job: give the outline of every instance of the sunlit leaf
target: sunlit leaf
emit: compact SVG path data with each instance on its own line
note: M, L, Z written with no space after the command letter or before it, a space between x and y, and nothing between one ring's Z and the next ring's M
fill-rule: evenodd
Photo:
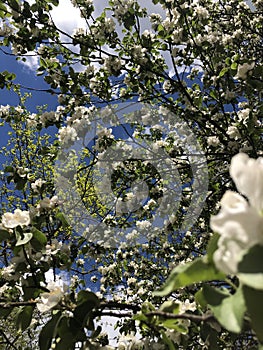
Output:
M31 323L33 311L33 306L26 306L21 309L21 310L17 315L16 321L16 325L17 329L23 331L28 328Z
M154 292L154 295L159 296L163 296L167 295L171 293L179 288L187 286L196 283L206 281L223 279L225 275L221 272L217 271L213 264L208 263L202 258L198 258L193 261L186 264L179 265L173 269L173 270L164 285L160 290Z
M243 319L246 308L242 287L243 286L239 287L235 294L231 295L225 290L223 291L212 287L206 284L203 288L203 294L204 298L211 309L215 317L222 326L226 329L231 332L238 333L241 331L243 323Z
M249 249L247 253L243 257L241 261L238 266L238 276L241 282L253 288L263 290L263 258L262 260L263 254L263 245L256 245Z

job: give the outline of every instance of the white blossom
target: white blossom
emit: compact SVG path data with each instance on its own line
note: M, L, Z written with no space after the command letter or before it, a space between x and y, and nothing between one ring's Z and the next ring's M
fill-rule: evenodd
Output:
M226 133L227 133L228 136L233 139L239 139L241 136L237 127L235 126L229 126Z
M37 307L38 309L41 313L46 312L50 310L58 304L62 299L65 293L66 289L65 285L61 286L61 283L55 282L51 282L50 281L46 287L49 291L50 292L45 292L40 295L39 302L37 303Z
M28 177L27 176L30 170L28 169L30 168L26 168L24 167L21 166L17 167L17 174L22 178Z
M40 121L44 127L48 122L54 122L59 120L59 115L53 111L49 111L51 112L44 112L40 117ZM55 74L53 77L54 81L55 79Z
M28 115L26 119L27 123L28 128L29 127L33 127L37 126L38 122L38 118L37 114L33 113L29 115Z
M218 248L215 252L213 258L218 269L228 274L235 274L238 270L238 264L246 250L256 244L263 244L263 159L259 157L257 160L249 158L246 154L240 153L233 157L230 168L230 174L235 183L238 190L249 199L247 200L239 194L232 191L226 191L221 201L221 210L217 215L211 217L210 225L213 230L221 235L218 241Z
M10 106L8 105L1 105L0 108L0 116L1 118L5 117L9 114L10 108Z
M59 136L58 134L59 141L65 144L66 144L71 141L75 142L74 141L77 139L77 134L76 129L70 126L65 126L59 129Z
M197 6L195 9L195 11L197 15L200 19L205 19L209 17L209 13L207 9L206 8L201 6Z
M140 229L147 229L152 226L151 222L150 222L146 220L141 220L143 221L138 221L136 222L136 226Z
M41 188L43 185L44 184L47 182L41 179L37 179L34 183L31 183L31 188L36 192L38 192Z
M237 112L238 121L240 122L243 121L247 121L248 117L249 119L250 109L248 108L244 108L246 109L242 109Z
M249 203L254 207L261 213L263 210L263 158L254 159L250 158L247 154L243 153L238 153L232 160L230 168L230 174L235 183L237 188L240 193L244 195L249 199Z
M209 146L211 146L215 147L219 145L220 141L218 137L216 136L210 136L209 138L208 136L207 142Z
M3 214L2 219L2 225L6 228L14 228L18 226L25 227L23 226L27 226L30 224L30 220L29 211L22 211L21 209L17 209L13 212L15 213L7 213Z
M57 196L54 196L51 198L46 197L39 201L39 204L37 205L37 209L42 210L50 209L54 209L57 205L61 204Z
M253 69L255 65L255 62L250 63L252 64L247 63L241 64L238 65L237 73L235 77L237 79L246 80L248 75L252 73L251 72Z

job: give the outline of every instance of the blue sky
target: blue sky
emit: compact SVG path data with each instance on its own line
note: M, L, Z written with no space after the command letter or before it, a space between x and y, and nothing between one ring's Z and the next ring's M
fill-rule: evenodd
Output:
M44 81L42 76L38 77L35 70L30 70L27 66L16 60L14 56L5 54L0 50L0 70L1 72L6 70L16 74L16 78L14 82L31 88L42 89L48 89L49 87ZM27 99L26 105L29 111L33 113L37 111L36 106L47 104L48 105L47 110L54 110L58 104L57 100L57 96L53 96L48 93L44 92L34 91L28 90L21 88L22 93L27 92L32 92L32 98ZM0 89L0 105L8 105L17 106L19 103L19 97L13 92L6 89ZM0 128L0 148L6 145L8 138L8 129L7 125ZM1 168L4 160L1 156L0 161ZM11 52L6 48L0 48L7 52Z
M16 60L14 56L5 54L0 50L0 70L2 71L6 70L12 72L16 74L16 78L14 82L23 85L27 87L38 89L48 89L49 87L44 81L42 76L37 76L35 70L32 70L27 66ZM24 89L20 89L24 92L32 92L32 98L28 100L27 105L28 109L33 112L36 112L36 106L39 105L47 104L49 105L48 109L50 110L55 108L57 104L57 97L45 92L33 91ZM19 100L17 96L13 93L5 89L0 90L0 104L3 105L9 104L14 106L18 104ZM11 52L7 48L3 48L3 50Z

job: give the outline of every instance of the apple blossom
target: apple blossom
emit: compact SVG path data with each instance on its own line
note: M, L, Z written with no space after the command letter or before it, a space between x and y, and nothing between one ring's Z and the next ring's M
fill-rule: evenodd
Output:
M239 194L232 191L226 191L221 201L221 209L217 215L211 217L210 224L211 228L220 235L218 242L218 248L215 252L213 258L218 269L228 274L233 274L237 273L238 264L242 257L242 254L250 247L257 244L263 245L263 217L262 213L263 203L263 167L262 158L255 159L249 158L245 153L240 153L232 158L230 169L230 174L235 183L238 190L249 199L247 200Z
M37 179L34 183L31 183L31 187L35 192L39 192L41 188L43 185L44 184L47 182L41 179Z
M52 281L48 283L46 287L49 291L50 292L45 292L40 295L38 304L37 305L38 310L42 313L46 312L50 310L58 304L62 299L67 289L67 287L63 284L61 287L61 281L57 282L58 281L54 282Z
M239 64L238 67L236 77L237 79L246 80L248 75L250 74L253 69L255 65L255 62L253 62L250 64L246 62L243 64Z
M248 198L250 204L254 207L261 213L263 210L263 158L254 159L250 158L246 153L240 153L235 156L232 159L230 167L230 174L235 183L237 190Z
M20 209L15 209L14 213L7 213L3 214L2 219L2 225L6 228L15 228L18 226L24 227L29 225L30 223L30 216L28 211L23 211Z

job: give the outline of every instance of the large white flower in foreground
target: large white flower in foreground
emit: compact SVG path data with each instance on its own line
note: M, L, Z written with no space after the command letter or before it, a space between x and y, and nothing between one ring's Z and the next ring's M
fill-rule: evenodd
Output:
M231 191L227 191L221 201L221 209L219 213L211 218L210 225L213 230L221 235L218 242L218 248L214 255L214 261L218 269L226 273L236 273L239 260L242 258L242 253L248 248L258 243L263 243L263 234L262 230L263 224L263 217L240 195Z
M13 212L15 213L7 213L3 214L2 219L2 225L6 228L11 228L11 229L16 227L19 226L23 227L24 226L28 226L30 223L30 219L29 212L27 211L23 211L19 209L17 209Z
M241 153L233 157L230 168L230 174L234 181L238 190L248 198L249 202L239 194L232 191L227 191L224 195L221 201L221 209L218 215L211 217L210 225L213 230L220 234L218 244L218 248L214 254L213 259L218 269L228 274L236 274L238 264L241 259L244 252L249 248L256 244L263 244L263 217L262 213L263 179L263 158L258 158L257 160L249 158L246 154Z

